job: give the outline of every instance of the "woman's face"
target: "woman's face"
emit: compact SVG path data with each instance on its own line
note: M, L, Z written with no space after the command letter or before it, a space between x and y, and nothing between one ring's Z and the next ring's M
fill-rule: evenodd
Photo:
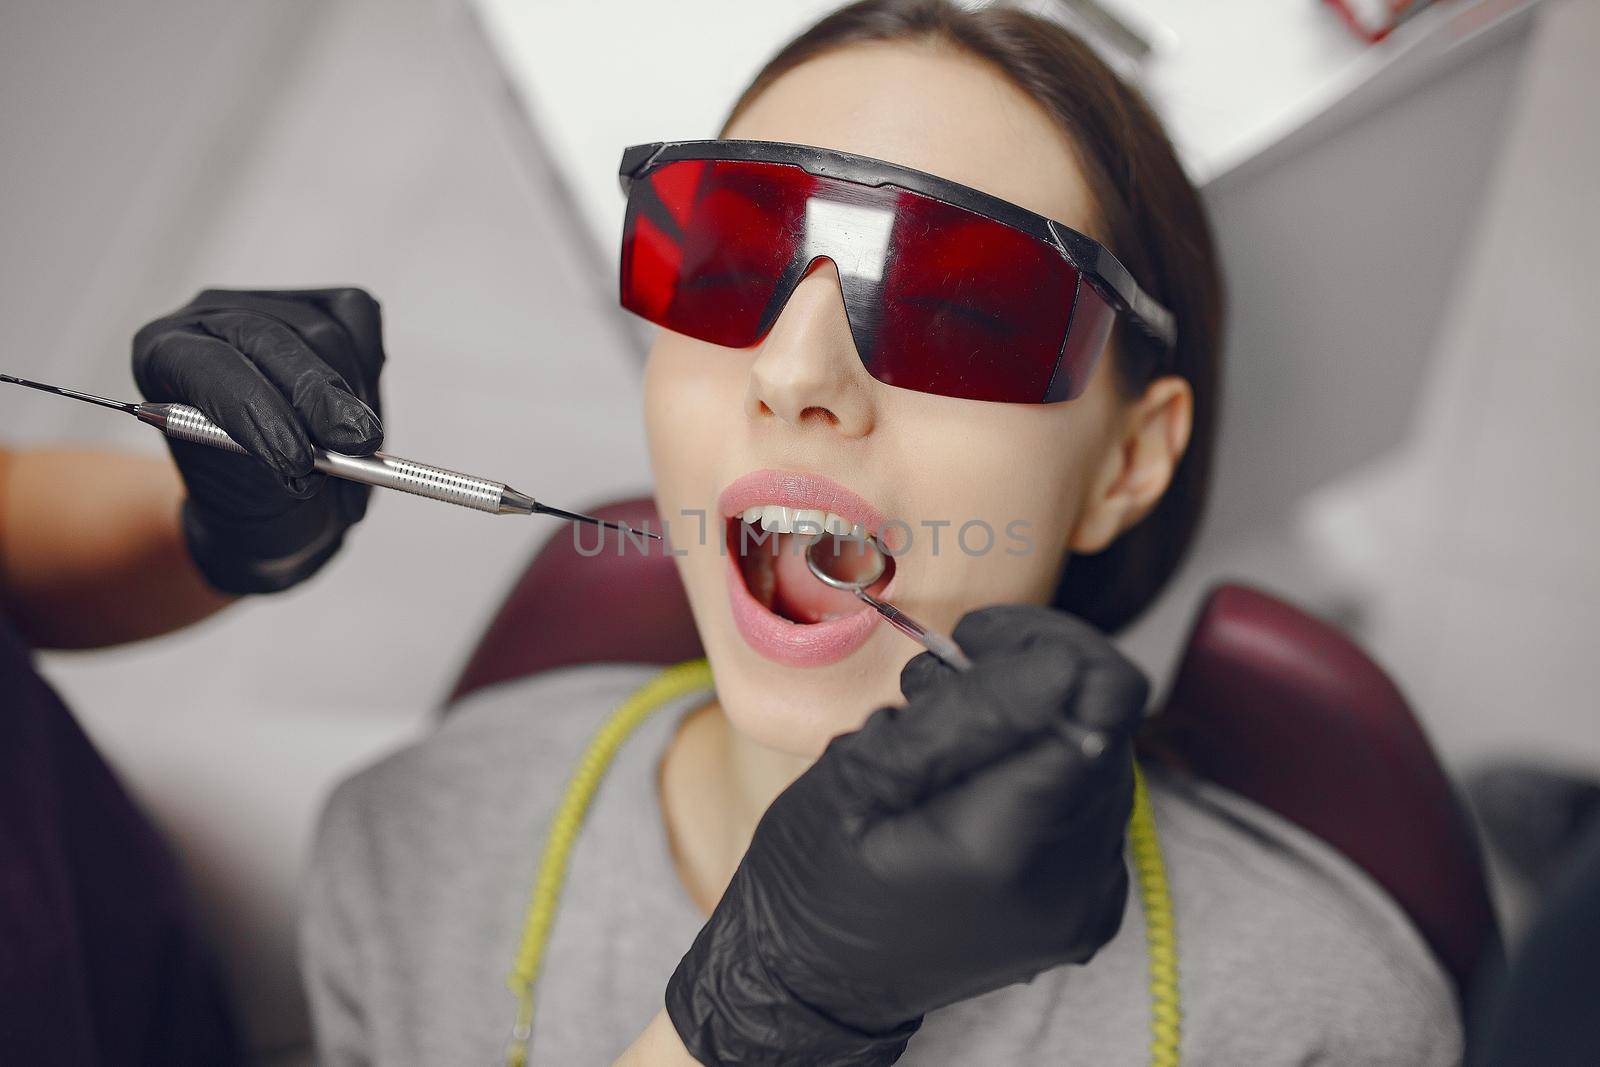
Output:
M732 350L661 330L651 350L645 380L646 417L659 507L669 529L696 623L715 674L720 704L734 726L755 742L800 756L816 756L832 736L857 727L876 706L899 701L898 672L919 647L843 593L830 600L789 545L757 547L739 536L740 514L763 504L831 511L852 522L887 517L897 555L885 596L915 619L948 632L966 611L1000 602L1049 602L1070 546L1080 542L1087 503L1115 465L1121 401L1107 352L1081 396L1066 404L1028 405L953 399L887 386L869 376L854 349L834 264L821 259L794 292L766 339L753 348ZM861 154L920 169L980 189L1098 237L1092 199L1066 136L1037 104L981 60L926 45L873 44L848 47L804 63L763 91L727 133L728 137L793 142ZM741 561L741 541L769 557L760 563Z

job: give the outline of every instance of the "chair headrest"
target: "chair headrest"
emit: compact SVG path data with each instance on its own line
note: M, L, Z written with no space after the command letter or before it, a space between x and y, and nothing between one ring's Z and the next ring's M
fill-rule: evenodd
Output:
M1222 585L1210 594L1197 618L1152 735L1156 749L1196 774L1283 816L1334 847L1368 873L1402 906L1463 990L1498 937L1476 834L1443 768L1401 692L1377 664L1335 628L1262 591L1238 585Z
M632 538L573 524L557 530L538 551L493 618L454 687L450 704L479 687L564 666L601 662L674 663L704 655L675 564L663 542ZM662 531L654 500L641 496L593 509L590 514L641 529Z

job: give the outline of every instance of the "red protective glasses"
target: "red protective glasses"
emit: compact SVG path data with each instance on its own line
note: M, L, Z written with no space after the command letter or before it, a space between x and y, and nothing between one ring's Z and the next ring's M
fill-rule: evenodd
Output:
M1164 348L1174 343L1171 313L1142 291L1108 249L1078 231L997 198L924 172L860 156L774 141L710 140L632 146L623 155L619 179L628 198L621 257L620 290L622 306L667 329L718 345L743 348L761 341L796 286L819 256L835 263L857 352L870 375L889 385L956 398L1025 403L1070 401L1082 391L1120 311Z

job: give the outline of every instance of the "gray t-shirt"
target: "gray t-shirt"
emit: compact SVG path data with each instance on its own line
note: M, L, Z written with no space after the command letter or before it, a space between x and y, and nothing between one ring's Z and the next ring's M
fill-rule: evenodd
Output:
M515 1001L506 986L548 822L591 735L610 711L657 670L643 666L596 665L566 669L477 693L433 734L344 782L326 809L317 841L302 931L303 962L321 1063L478 1065L498 1063L515 1016ZM1227 1067L1289 1064L1430 1065L1460 1062L1460 1029L1451 986L1408 921L1367 877L1320 842L1263 809L1214 787L1151 770L1152 803L1175 900L1183 1022L1182 1062ZM704 921L675 874L658 802L657 765L680 718L710 696L699 692L662 707L625 743L599 789L575 847L537 989L531 1063L569 1067L611 1063L662 1006L666 981ZM1148 1061L1149 1005L1143 915L1132 895L1119 934L1086 966L1068 966L929 1014L900 1063L915 1065L997 1064L1134 1065Z

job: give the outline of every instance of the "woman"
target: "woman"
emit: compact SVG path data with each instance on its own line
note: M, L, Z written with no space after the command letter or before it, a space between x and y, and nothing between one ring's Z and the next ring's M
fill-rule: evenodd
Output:
M436 735L346 782L329 805L317 848L303 941L319 1051L329 1063L468 1063L498 1056L514 1022L539 1063L1140 1063L1454 1063L1459 1028L1446 980L1396 908L1346 862L1278 819L1218 790L1149 769L1147 789L1131 775L1129 740L1148 689L1103 637L1151 601L1183 555L1202 503L1215 403L1220 283L1201 207L1145 105L1067 32L1017 10L965 11L938 0L870 0L835 13L781 51L741 97L716 144L639 148L623 160L631 204L621 274L624 304L664 327L650 351L644 395L657 492L712 673L592 666L501 687L469 701ZM918 620L951 631L976 665L963 675L941 666L806 575L795 548L810 525L875 533L894 556L886 595ZM1176 918L1175 979L1167 919ZM1092 729L1105 750L1076 744Z

